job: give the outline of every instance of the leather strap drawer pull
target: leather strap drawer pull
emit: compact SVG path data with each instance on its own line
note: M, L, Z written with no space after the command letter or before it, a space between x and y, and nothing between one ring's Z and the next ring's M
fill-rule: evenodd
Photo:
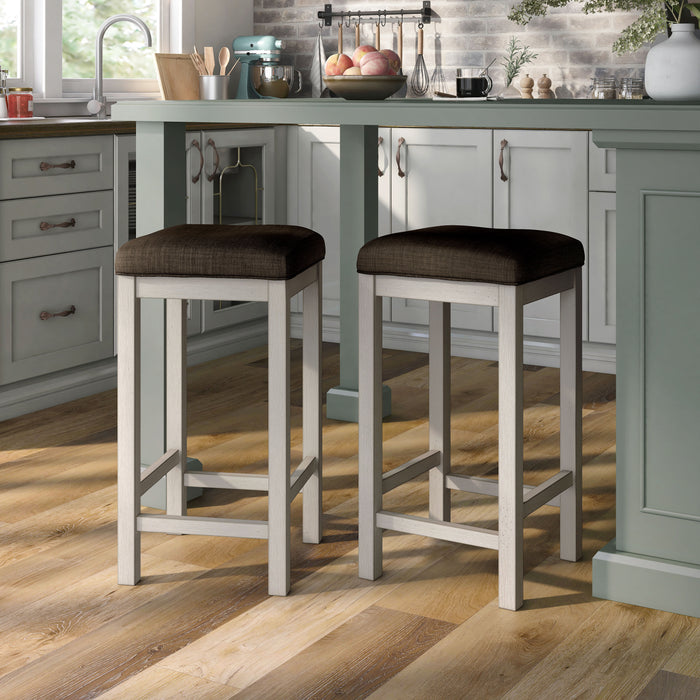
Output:
M197 139L193 139L190 145L190 147L197 150L199 154L200 160L198 172L192 176L191 180L193 184L196 184L199 180L201 176L204 165L204 156L199 142Z
M384 174L384 170L382 170L378 165L378 177L382 177ZM383 137L379 135L378 140L378 147L380 147L383 142Z
M219 172L220 160L220 156L214 140L209 138L205 147L210 147L213 149L214 159L214 168L211 174L204 172L209 182L212 182L217 176Z
M402 178L405 177L405 172L401 169L400 156L401 150L401 146L405 144L405 140L403 136L398 139L398 143L396 151L396 162L397 166L398 176Z
M53 164L43 161L40 164L40 170L43 172L56 168L63 169L73 169L76 167L76 163L73 159L72 161L57 164Z
M70 220L59 223L51 223L44 221L41 222L39 226L40 230L45 231L54 228L66 228L73 227L77 224L75 218L71 218Z
M505 174L503 166L504 162L503 154L504 150L508 144L508 140L504 139L500 143L500 149L498 162L500 169L500 177L501 181L505 182L508 180L508 176Z
M72 315L76 313L76 309L75 305L71 305L70 308L61 312L53 313L46 311L40 312L39 317L42 321L48 320L52 318L61 317L66 317Z

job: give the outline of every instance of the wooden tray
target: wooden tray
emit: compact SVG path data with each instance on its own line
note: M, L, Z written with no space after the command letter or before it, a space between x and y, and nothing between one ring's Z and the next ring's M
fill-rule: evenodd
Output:
M161 93L164 100L199 100L199 86L198 73L192 62L189 54L174 54L156 53L155 56Z

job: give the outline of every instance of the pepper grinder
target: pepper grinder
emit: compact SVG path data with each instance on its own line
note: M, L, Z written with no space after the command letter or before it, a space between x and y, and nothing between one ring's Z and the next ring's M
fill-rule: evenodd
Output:
M533 99L533 93L534 79L529 76L529 74L526 74L525 77L520 80L520 89L521 95L523 99Z
M538 99L554 99L555 95L551 88L552 80L548 78L546 74L542 74L544 75L537 81L538 93Z

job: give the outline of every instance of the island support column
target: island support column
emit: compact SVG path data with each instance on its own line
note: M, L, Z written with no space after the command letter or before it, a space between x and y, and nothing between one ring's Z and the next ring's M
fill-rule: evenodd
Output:
M356 269L357 254L364 243L377 237L378 200L377 169L377 150L378 126L340 125L340 161L341 165L340 184L340 385L328 390L326 412L328 418L358 422L358 371L360 360L358 350L358 281ZM389 387L383 386L383 416L390 413L391 396Z
M594 596L700 617L700 282L700 135L696 132L650 132L627 130L594 132L593 139L600 146L617 148L617 391L616 538L593 558L593 592Z

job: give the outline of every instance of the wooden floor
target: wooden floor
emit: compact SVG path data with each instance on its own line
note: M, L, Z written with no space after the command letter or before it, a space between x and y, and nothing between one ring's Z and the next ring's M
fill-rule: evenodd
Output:
M584 559L576 564L558 560L558 511L547 506L526 519L525 606L516 613L497 608L497 553L408 535L385 534L385 575L374 583L357 579L356 516L357 426L328 420L324 424L325 538L319 546L300 542L300 499L294 505L292 594L284 599L266 595L266 541L151 534L143 535L143 580L136 588L116 585L116 465L115 392L109 392L0 424L0 698L311 698L600 698L700 698L700 620L591 597L591 556L615 535L615 377L590 373L584 376ZM264 348L190 369L189 450L210 469L265 468L266 356ZM453 358L453 452L456 472L495 476L497 452L497 366L493 362ZM427 449L425 355L385 351L385 376L394 393L394 415L385 423L386 469ZM557 468L558 370L528 367L525 378L526 482L539 483ZM190 513L265 519L265 500L259 495L210 492L191 503ZM494 498L455 494L455 520L493 528L497 512ZM386 498L389 507L424 513L426 481L401 487ZM324 346L325 388L337 382L337 347ZM295 345L294 400L300 400L299 349ZM300 410L294 409L293 453L299 454Z

